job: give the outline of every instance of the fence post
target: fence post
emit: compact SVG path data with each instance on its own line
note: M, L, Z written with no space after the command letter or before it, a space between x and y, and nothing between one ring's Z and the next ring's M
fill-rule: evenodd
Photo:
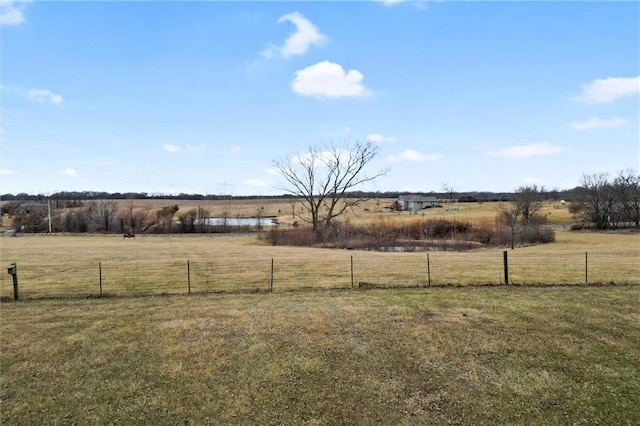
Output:
M504 280L506 285L510 284L509 283L508 264L508 251L504 250L506 251L503 251L503 255L504 273Z
M430 267L430 263L429 254L427 254L427 267L428 283L428 287L431 287L431 282Z
M350 263L351 281L351 288L355 287L354 286L354 268L353 259L353 255L351 255L350 259Z
M585 252L585 284L588 285L588 252Z
M188 287L188 293L190 296L191 292L190 275L190 262L191 261L187 260L187 269Z
M274 270L274 260L272 257L271 262L270 279L269 288L270 292L273 292L273 288Z
M13 282L14 300L19 300L18 289L17 265L16 263L15 263L11 263L8 265L7 272L11 275L12 275Z
M101 262L99 262L99 287L100 295L101 297L103 292L102 287L102 271Z

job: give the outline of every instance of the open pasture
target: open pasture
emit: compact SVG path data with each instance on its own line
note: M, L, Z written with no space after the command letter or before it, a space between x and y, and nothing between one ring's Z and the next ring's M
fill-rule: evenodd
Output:
M307 292L123 298L43 300L2 304L0 382L1 415L3 424L310 424L601 424L634 425L640 422L640 286L596 287L510 288L502 287Z
M304 215L304 209L301 204L293 199L283 198L256 199L202 200L114 200L120 209L132 208L137 209L146 209L154 212L165 206L177 204L180 210L176 213L176 217L190 209L201 207L209 211L213 217L255 217L259 211L261 216L277 217L279 221L286 224L301 219L296 215ZM344 216L352 222L360 224L383 219L401 222L421 218L443 218L468 221L475 223L494 220L499 209L511 203L505 202L444 203L439 207L414 212L389 210L397 199L387 198L373 198L367 200ZM548 223L555 225L563 225L567 227L576 220L568 211L567 204L556 201L545 201L542 206L541 212L547 217Z
M189 236L139 236L135 239L124 239L120 236L24 236L2 239L1 261L4 266L12 261L17 263L21 298L55 297L79 297L100 295L100 276L103 294L110 295L236 291L268 291L273 277L274 291L307 288L350 288L364 282L387 286L427 286L430 278L432 286L504 283L503 249L485 249L463 253L438 251L406 253L386 253L365 251L294 247L268 246L255 235L226 236L214 235L193 235ZM531 284L640 283L640 235L623 233L581 233L558 230L556 243L509 250L509 284ZM0 296L11 299L13 292L11 277L4 271L0 276Z

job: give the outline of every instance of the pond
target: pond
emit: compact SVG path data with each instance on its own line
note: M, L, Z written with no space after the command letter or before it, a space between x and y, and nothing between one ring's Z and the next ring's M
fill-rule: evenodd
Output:
M207 220L207 225L218 226L225 226L235 227L248 226L252 227L263 226L273 226L277 224L275 217L230 217L226 218L222 217L212 217Z

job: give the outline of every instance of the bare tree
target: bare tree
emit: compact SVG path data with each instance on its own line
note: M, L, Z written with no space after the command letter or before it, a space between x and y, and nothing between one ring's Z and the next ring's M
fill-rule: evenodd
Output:
M583 212L585 219L593 223L596 229L606 229L610 227L613 212L616 202L615 191L612 190L612 186L609 180L609 175L606 173L595 173L590 175L584 174L581 181L580 193L584 207Z
M515 199L513 203L515 207L519 212L523 226L527 226L532 222L536 223L542 221L539 213L542 207L542 194L544 193L544 189L535 185L523 186L518 189L515 194Z
M441 185L442 190L447 194L448 194L449 198L448 200L449 202L453 202L453 195L455 191L455 188L448 182L442 182Z
M613 187L617 201L615 206L616 214L616 223L624 222L633 223L636 228L640 228L640 174L636 174L632 168L619 172L613 183Z
M275 169L281 174L285 181L285 185L282 189L294 196L299 198L306 214L297 216L302 220L310 223L315 231L327 228L335 218L364 201L361 197L350 199L346 197L347 192L364 183L370 182L385 174L387 170L382 170L370 176L364 174L365 167L375 158L379 151L379 147L369 142L364 143L356 142L341 147L332 144L321 147L310 147L308 152L303 154L298 153L294 157L273 162Z
M519 209L514 204L509 206L505 206L500 208L498 212L498 221L509 229L510 235L510 244L511 250L515 248L516 237L519 231L520 227L520 223L521 213Z

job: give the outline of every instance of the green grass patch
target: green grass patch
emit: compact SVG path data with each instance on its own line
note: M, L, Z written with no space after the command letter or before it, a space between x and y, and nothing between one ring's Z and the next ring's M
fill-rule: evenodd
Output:
M507 288L501 287L312 292L29 301L2 304L0 375L2 422L6 424L101 424L105 423L148 424L499 424L640 424L640 286L602 287Z

